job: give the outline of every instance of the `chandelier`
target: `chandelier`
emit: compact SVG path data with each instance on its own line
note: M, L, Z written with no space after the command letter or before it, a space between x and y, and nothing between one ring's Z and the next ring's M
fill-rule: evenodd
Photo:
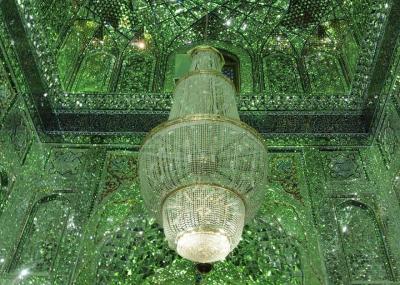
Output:
M235 100L236 89L230 80L221 73L224 62L223 56L214 48L207 46L198 46L189 52L192 59L190 71L177 82L174 99L168 121L154 128L147 137L139 153L139 176L142 195L149 211L163 227L169 246L181 256L197 263L210 263L222 260L237 246L240 240L244 224L252 219L262 201L266 179L266 149L262 139L256 131L240 120Z

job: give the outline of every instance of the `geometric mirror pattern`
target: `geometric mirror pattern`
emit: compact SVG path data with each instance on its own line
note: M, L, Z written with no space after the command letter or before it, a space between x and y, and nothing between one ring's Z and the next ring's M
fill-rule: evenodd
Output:
M279 285L400 284L400 219L400 1L361 0L347 1L303 0L236 1L230 0L141 1L118 0L2 0L0 7L0 284L51 284L260 284ZM190 65L186 53L194 47L202 44L214 46L224 57L223 74L233 81L240 119L261 133L268 151L266 170L268 183L262 190L263 200L258 214L244 229L239 246L222 262L216 263L209 274L201 274L193 264L169 249L162 229L144 208L138 181L138 152L147 133L154 127L168 119L176 83Z

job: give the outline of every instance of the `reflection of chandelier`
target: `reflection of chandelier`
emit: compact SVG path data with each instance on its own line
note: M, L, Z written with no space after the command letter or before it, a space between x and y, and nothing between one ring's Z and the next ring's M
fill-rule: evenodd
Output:
M169 245L183 257L199 263L207 263L223 260L239 243L244 223L253 217L262 200L264 186L266 182L266 150L262 140L254 129L240 121L235 101L235 88L230 80L221 74L221 70L224 63L222 55L213 47L199 46L190 51L192 62L190 72L177 83L174 100L168 121L152 130L146 139L139 155L139 175L142 193L147 207L162 225Z

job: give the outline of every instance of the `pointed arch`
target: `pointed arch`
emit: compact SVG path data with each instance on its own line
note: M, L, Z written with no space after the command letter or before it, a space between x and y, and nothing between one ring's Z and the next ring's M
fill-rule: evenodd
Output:
M268 93L272 93L288 95L299 93L303 93L302 80L298 67L298 61L295 49L290 41L282 34L278 34L266 41L265 51L263 55L263 69L265 88Z
M97 29L99 24L91 20L76 20L71 26L66 37L65 38L61 47L58 52L57 57L57 65L61 83L64 89L67 89L73 75L76 66L80 56L89 42L92 38Z
M141 51L136 48L134 48L129 45L125 51L123 55L122 63L117 85L117 92L124 93L128 92L133 93L147 92L151 91L153 75L154 71L155 63L155 58L153 54L149 51Z
M22 267L27 267L39 272L49 272L54 268L56 259L62 242L63 237L71 211L70 202L56 193L42 198L35 203L28 214L27 219L9 269L10 272L17 270Z
M266 89L267 91L280 94L281 93L286 95L300 93L302 92L302 88L299 74L297 69L296 62L295 58L287 54L282 53L278 52L274 52L264 57L263 61L264 69L264 80L266 84Z
M351 281L389 281L393 278L390 266L389 258L387 254L385 242L374 211L367 205L361 202L353 200L349 200L339 204L336 208L337 220L344 253Z
M123 281L132 284L143 284L144 280L158 270L172 263L176 256L168 247L164 239L162 229L156 225L153 219L149 219L146 215L141 201L121 201L117 192L107 198L107 200L92 217L90 224L90 238L87 238L80 261L81 263L80 270L74 278L77 283L87 280L95 280L95 284L116 284Z
M309 77L310 79L312 93L324 94L328 94L343 93L347 91L348 87L338 59L335 55L325 51L316 50L306 56L305 60Z
M95 51L85 55L76 76L72 89L73 92L106 92L109 90L111 79L111 77L116 60L115 56L107 52L101 51Z

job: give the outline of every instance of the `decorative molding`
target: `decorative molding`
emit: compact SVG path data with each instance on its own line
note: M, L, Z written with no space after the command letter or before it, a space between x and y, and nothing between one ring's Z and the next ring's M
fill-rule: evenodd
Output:
M325 152L325 165L327 180L334 182L348 182L361 179L366 179L366 175L364 171L360 156L358 151L336 151L332 152Z
M30 44L30 40L23 23L18 13L18 8L15 0L3 0L0 5L9 32L15 43L14 48L19 56L19 60L31 93L42 127L49 138L66 134L85 135L95 137L102 135L112 135L116 137L126 133L141 135L159 122L165 121L165 116L160 116L158 112L152 111L145 115L130 114L132 108L149 108L144 105L131 105L129 109L121 110L119 106L126 107L136 100L160 109L164 105L164 110L168 109L169 99L156 96L154 101L145 102L143 95L133 95L131 99L123 95L125 99L116 97L111 99L116 105L107 105L115 110L113 114L99 115L99 107L104 108L107 104L95 101L102 96L82 95L85 99L77 105L77 100L74 107L68 111L55 109L49 100L49 96L62 97L60 107L65 108L72 108L70 104L62 103L64 99L58 91L54 94L50 92L41 78L41 74ZM300 97L296 96L268 95L261 94L256 96L241 95L240 105L243 112L243 120L268 136L278 136L287 134L301 136L305 135L326 136L334 137L339 134L344 134L350 136L368 135L371 123L370 119L374 110L369 106L360 115L359 100L360 96L335 95L323 103L322 95ZM370 86L375 86L368 91L369 96L374 96L379 93L373 82L382 81L382 65L389 68L390 60L386 53L393 50L397 39L397 30L393 28L400 17L396 17L398 2L394 1L393 7L388 11L382 11L381 16L388 13L386 26L381 45L378 45L377 54L378 60L375 62ZM374 46L381 31L380 27L385 16L376 20L380 23L367 40ZM296 106L300 110L299 114L278 114L264 110L297 110ZM369 59L375 55L369 53L363 54L359 61L369 61L365 56ZM335 115L328 115L321 111L337 112L343 110ZM331 110L333 101L339 109ZM87 113L83 115L81 111L81 103ZM371 46L367 45L367 49L371 51ZM94 104L85 103L92 100ZM114 97L112 94L103 97ZM362 89L364 84L359 84ZM261 115L257 113L266 112Z
M56 190L63 189L70 191L75 191L80 188L82 170L84 167L85 154L85 150L72 150L60 148L53 148L51 152L50 157L46 164L45 169L46 175L45 179L50 176L51 182L56 184L54 186Z
M304 204L304 198L301 193L300 189L299 172L298 174L299 168L298 162L296 159L295 154L288 154L272 154L271 153L272 157L269 163L270 174L269 175L269 183L276 183L281 186L284 191L295 199Z
M100 201L107 197L109 195L117 191L120 186L127 183L134 183L137 178L137 153L126 154L118 153L120 154L109 153L106 160L105 169L104 188L101 194Z

